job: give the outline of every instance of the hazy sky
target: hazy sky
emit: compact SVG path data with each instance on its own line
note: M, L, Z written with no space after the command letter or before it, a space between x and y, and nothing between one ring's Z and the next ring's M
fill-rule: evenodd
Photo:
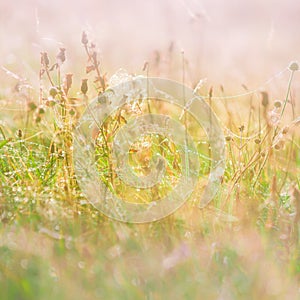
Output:
M155 61L155 50L161 54L162 70L167 62L168 48L172 42L174 46L173 61L180 61L181 49L185 50L185 56L189 63L190 77L208 77L215 81L225 82L232 79L238 79L243 82L259 80L282 69L292 60L298 60L300 55L300 1L294 0L277 1L271 0L253 0L249 1L229 0L152 0L148 1L126 0L67 1L55 0L49 1L43 0L11 1L0 0L0 23L1 53L0 64L15 69L22 64L33 65L39 62L39 51L44 50L55 52L61 41L72 57L79 61L83 52L80 43L81 30L88 30L97 42L106 69L110 74L119 68L125 68L131 72L140 73L144 60ZM172 77L177 75L167 74Z

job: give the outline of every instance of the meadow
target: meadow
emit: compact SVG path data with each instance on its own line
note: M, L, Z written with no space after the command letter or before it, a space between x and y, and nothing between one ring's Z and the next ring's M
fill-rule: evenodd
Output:
M300 299L300 151L299 58L300 44L294 34L295 16L291 13L300 6L289 0L285 9L273 7L269 16L276 17L282 9L284 22L291 17L286 27L278 29L278 36L270 40L272 51L259 43L263 21L258 21L252 29L253 19L243 22L240 13L244 10L232 0L227 11L237 9L239 18L235 22L249 25L249 42L254 50L250 54L243 48L248 38L241 38L236 26L230 42L237 41L230 49L224 36L215 32L223 24L207 1L207 15L200 7L201 17L192 9L197 1L183 1L184 6L171 6L169 1L146 4L159 15L165 13L164 7L171 7L169 24L181 23L177 31L169 29L165 17L158 17L159 24L153 24L153 15L143 21L142 8L136 7L136 14L129 8L138 5L134 0L129 7L116 0L116 16L111 14L114 5L101 0L102 20L93 9L99 4L93 1L87 7L81 2L75 3L74 12L64 27L45 25L47 17L62 21L58 10L71 10L67 4L63 7L56 1L50 6L42 1L28 1L28 7L21 3L16 11L8 4L2 3L2 23L10 26L0 32L2 43L0 103L0 299L258 299ZM158 154L165 160L166 173L158 185L146 190L123 183L115 168L111 150L116 133L133 119L151 112L167 115L181 123L195 141L200 167L198 184L185 203L172 214L156 221L137 224L111 219L93 206L77 181L74 158L74 132L83 114L95 99L102 104L104 95L119 84L137 76L172 79L190 88L210 106L223 131L226 151L225 168L220 187L212 201L200 209L199 204L212 165L210 144L205 132L183 108L151 99L132 98L106 118L92 133L95 146L94 153L99 178L110 191L128 203L148 204L169 194L179 181L184 163L178 153L178 145L171 139L158 134L145 134L131 145L128 158L131 168L139 177L151 173L153 157ZM117 25L117 15L127 25L135 43L130 44ZM30 12L33 8L27 31L19 26L28 19L20 11ZM75 21L84 16L92 21L83 29ZM146 26L135 32L130 18L137 16L136 22ZM187 14L188 25L179 13L184 8ZM162 31L152 32L151 25L162 27ZM199 42L186 36L198 33ZM92 29L97 20L101 25L99 31ZM260 14L268 13L267 0ZM234 16L222 19L234 23ZM201 48L207 42L211 50ZM180 37L177 42L172 30ZM275 21L272 32L278 28ZM232 27L223 25L225 31ZM149 43L142 43L144 37Z

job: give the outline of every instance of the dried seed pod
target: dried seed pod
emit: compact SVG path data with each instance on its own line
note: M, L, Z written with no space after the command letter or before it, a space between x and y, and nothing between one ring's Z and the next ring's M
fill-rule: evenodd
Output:
M64 48L60 48L60 50L57 56L56 57L57 61L57 65L60 66L65 62L66 58L65 51L67 50Z
M82 79L81 87L81 91L85 96L87 92L88 91L88 87L87 83L88 79Z
M278 150L282 149L284 145L284 142L285 141L281 140L277 142L274 146L275 149Z
M274 107L276 108L280 108L282 106L282 102L280 100L276 100L274 103Z
M87 35L85 31L83 31L81 39L81 43L84 45L87 45L88 44L88 40Z
M289 70L292 71L298 71L299 69L299 64L296 62L291 62L289 66Z
M287 134L289 130L289 126L285 126L282 130L282 132L283 134Z
M260 144L261 142L261 140L257 138L258 139L256 139L253 141L257 144Z
M72 85L72 79L73 75L72 73L68 73L65 75L64 84L64 89L66 96L68 93L68 92Z
M238 128L240 132L243 132L245 128L245 127L246 126L242 125Z
M262 99L262 105L265 107L267 107L269 103L269 97L267 92L263 91L262 93L261 91Z
M41 65L45 67L46 68L50 67L49 66L50 61L49 60L47 52L41 52Z

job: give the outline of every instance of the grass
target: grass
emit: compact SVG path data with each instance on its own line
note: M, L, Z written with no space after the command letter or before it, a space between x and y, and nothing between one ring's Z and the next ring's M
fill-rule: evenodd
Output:
M299 177L300 159L299 120L295 98L291 92L298 68L296 63L289 65L290 78L280 103L268 95L273 91L247 93L244 110L238 110L224 102L213 101L218 97L226 97L223 86L220 95L209 88L207 99L222 121L226 135L227 162L221 188L214 200L205 209L199 209L197 203L209 170L209 145L201 140L197 145L201 168L200 184L184 206L168 217L156 222L137 225L113 221L94 208L83 195L77 184L72 161L73 128L90 100L109 88L110 84L100 67L95 46L89 42L87 34L82 34L82 42L87 58L86 74L89 78L83 78L80 87L74 87L72 75L63 73L63 65L68 51L60 49L54 64L44 51L41 56L40 80L41 88L37 96L24 86L17 94L25 99L26 109L17 114L17 118L13 125L3 121L0 125L0 299L253 299L300 299L300 252L299 231L300 209ZM100 177L111 190L131 202L149 202L168 193L178 178L182 163L177 154L177 147L171 140L158 135L145 135L134 143L130 151L130 164L138 175L149 174L152 159L157 152L167 161L167 178L156 187L144 192L124 185L115 173L110 151L115 133L132 118L151 111L168 114L179 120L182 110L153 101L141 102L136 98L126 106L118 110L95 132L96 154ZM184 119L187 129L195 137L204 137L204 131L196 127L191 116L187 115ZM5 112L0 112L5 121Z

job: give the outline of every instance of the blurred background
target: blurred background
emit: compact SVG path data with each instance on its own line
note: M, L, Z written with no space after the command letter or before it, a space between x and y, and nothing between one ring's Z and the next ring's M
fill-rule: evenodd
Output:
M8 1L0 0L0 65L30 80L33 86L38 85L38 74L41 51L47 51L54 59L59 47L65 47L67 51L67 62L64 67L66 72L77 73L80 78L85 76L86 57L80 41L82 30L87 31L99 49L101 60L101 67L110 77L121 67L130 73L143 74L142 68L145 61L149 61L149 74L181 80L182 76L182 49L186 60L186 82L192 86L205 77L210 85L225 85L234 93L241 91L241 84L245 84L252 90L288 66L290 60L298 60L300 55L300 2L296 0L253 0L249 1L227 0L154 0L147 1L133 0L104 0L72 1L47 0ZM0 76L3 88L11 81L1 69ZM286 86L286 79L281 82Z

